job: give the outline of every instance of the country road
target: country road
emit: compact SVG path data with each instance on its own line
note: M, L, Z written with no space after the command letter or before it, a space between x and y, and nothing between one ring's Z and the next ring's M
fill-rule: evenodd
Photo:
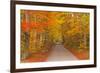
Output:
M48 61L60 61L73 60L77 60L77 58L69 51L62 46L64 45L55 45L55 46L51 48L53 48L47 60Z

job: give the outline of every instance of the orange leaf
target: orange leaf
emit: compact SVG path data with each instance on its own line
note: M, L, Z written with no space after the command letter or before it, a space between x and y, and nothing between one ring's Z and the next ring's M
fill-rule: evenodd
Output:
M29 24L25 21L23 21L22 24L22 30L24 31L28 31L29 27Z

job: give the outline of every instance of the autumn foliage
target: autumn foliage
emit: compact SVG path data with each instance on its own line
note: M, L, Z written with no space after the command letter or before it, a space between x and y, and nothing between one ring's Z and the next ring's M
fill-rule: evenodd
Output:
M26 59L24 60L25 62L27 58L28 60L27 61L31 60L29 59L30 55L32 56L31 59L35 59L30 61L36 61L35 58L39 56L39 55L35 53L39 53L41 54L46 53L40 58L46 58L48 57L44 55L50 54L49 53L49 52L51 49L52 44L62 44L66 47L64 48L71 48L75 50L76 51L75 53L80 51L81 52L85 52L83 53L89 54L89 15L90 17L89 13L85 13L71 12L67 12L51 11L47 11L31 10L21 10L21 60ZM77 54L80 55L80 54L81 53ZM35 57L33 56L34 54L35 56ZM88 59L87 57L86 59ZM85 50L87 51L84 51Z

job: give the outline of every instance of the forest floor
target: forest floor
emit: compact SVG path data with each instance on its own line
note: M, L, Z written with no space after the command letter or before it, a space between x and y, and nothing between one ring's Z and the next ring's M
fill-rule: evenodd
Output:
M27 59L22 62L43 62L48 61L46 62L51 61L62 61L75 60L82 60L89 59L89 52L87 50L79 51L75 49L69 48L71 49L67 49L65 46L61 45L55 45L51 48L53 49L48 52L44 53L39 53L41 52L34 54ZM35 57L35 55L36 55L36 56Z
M85 60L89 59L89 51L85 49L83 50L79 50L71 48L69 49L68 49L72 54L73 52L73 56L74 55L80 60Z

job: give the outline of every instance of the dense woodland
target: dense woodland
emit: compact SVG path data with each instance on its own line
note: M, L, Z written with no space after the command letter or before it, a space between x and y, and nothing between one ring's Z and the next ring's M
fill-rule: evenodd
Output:
M79 52L83 50L87 50L89 54L89 19L90 21L89 17L90 17L89 13L72 12L67 12L51 11L47 11L31 10L21 10L21 41L21 59L22 61L26 59L31 56L32 56L33 59L37 59L38 58L41 62L40 58L44 58L48 56L49 52L53 49L51 48L53 45L60 44L64 45L66 49L72 48ZM84 52L85 54L85 51Z

